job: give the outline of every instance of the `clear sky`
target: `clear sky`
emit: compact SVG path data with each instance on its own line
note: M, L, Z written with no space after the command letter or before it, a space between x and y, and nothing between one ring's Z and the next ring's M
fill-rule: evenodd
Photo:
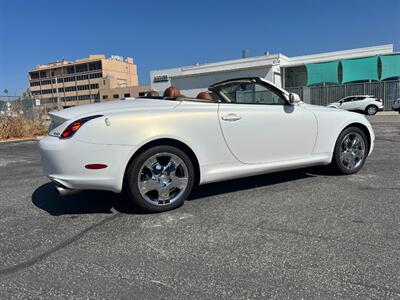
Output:
M149 83L149 70L240 58L242 49L249 49L249 56L261 55L266 51L291 56L393 43L396 51L400 51L400 0L305 0L257 1L253 0L239 1L230 0L173 1L149 0L145 1L59 0L0 0L0 95L6 87L10 94L20 93L28 87L27 72L37 64L42 64L62 58L73 60L93 54L132 56L138 65L140 83Z

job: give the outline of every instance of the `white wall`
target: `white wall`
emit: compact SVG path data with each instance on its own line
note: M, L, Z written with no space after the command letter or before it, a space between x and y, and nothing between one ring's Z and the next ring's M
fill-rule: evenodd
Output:
M185 95L190 96L196 96L198 92L206 90L208 86L214 83L225 80L240 77L258 76L266 79L280 86L283 86L282 81L290 79L291 74L287 74L284 79L283 69L280 68L299 67L305 69L304 65L308 63L312 63L336 60L337 59L363 57L374 55L393 53L393 44L338 51L308 55L293 57L289 58L282 54L276 54L225 61L198 65L186 66L170 69L151 71L150 76L152 89L158 91L161 95L171 84L175 85L182 90ZM287 86L295 84L305 85L306 73L296 73L295 83L286 82ZM159 75L168 75L168 81L162 82L154 82L153 78Z
M172 78L167 82L152 83L152 88L162 94L165 89L171 85L178 87L181 91L183 95L191 97L196 97L199 92L207 91L208 87L213 84L222 81L235 78L246 77L261 77L273 82L274 78L279 78L278 76L274 76L274 72L279 74L280 70L279 66L263 66L263 67L241 70L219 72L198 74L189 76L181 76L173 77L164 70L162 74L167 74ZM280 81L277 85L281 86Z

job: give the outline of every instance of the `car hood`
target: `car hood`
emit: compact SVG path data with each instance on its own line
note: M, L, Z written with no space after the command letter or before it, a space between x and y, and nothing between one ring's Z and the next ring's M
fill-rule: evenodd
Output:
M344 110L339 109L330 107L315 105L303 103L302 106L306 108L307 110L314 111L321 111L338 112L344 112ZM332 103L329 105L333 104L335 103Z
M77 119L83 117L100 114L104 115L112 113L131 111L162 110L169 110L175 107L181 103L178 101L159 99L148 99L132 98L125 100L113 101L77 106L57 111L49 112L49 115L64 119L65 120Z
M329 105L340 106L340 103L338 102L332 102L334 103L330 103L329 102L328 107Z

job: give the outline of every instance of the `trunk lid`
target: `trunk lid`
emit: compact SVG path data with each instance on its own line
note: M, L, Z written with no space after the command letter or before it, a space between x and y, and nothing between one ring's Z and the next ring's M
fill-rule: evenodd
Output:
M129 112L159 110L168 110L172 109L181 103L180 101L175 101L159 99L138 99L133 98L125 100L115 101L76 106L58 111L53 111L48 113L51 119L48 135L58 137L67 126L70 123L81 118L96 115L105 115L118 112Z
M104 115L112 113L126 111L130 111L161 110L165 110L172 109L181 103L179 101L175 101L159 99L137 99L133 98L131 99L91 104L73 107L57 111L48 112L52 119L61 120L59 119L68 120L75 120L84 117L93 115L104 114Z

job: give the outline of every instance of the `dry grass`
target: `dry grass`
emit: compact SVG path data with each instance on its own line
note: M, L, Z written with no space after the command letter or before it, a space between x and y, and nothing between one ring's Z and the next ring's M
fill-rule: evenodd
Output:
M6 114L0 114L0 140L16 139L21 138L31 138L43 135L47 133L48 125L48 121L42 117L41 113L37 112L34 115L20 114L21 109L15 104L11 109L11 111Z

